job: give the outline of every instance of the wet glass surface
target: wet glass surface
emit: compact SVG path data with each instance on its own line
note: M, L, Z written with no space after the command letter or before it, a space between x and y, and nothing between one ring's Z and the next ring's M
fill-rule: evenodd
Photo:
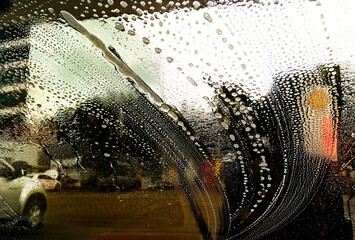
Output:
M354 3L350 1L192 1L42 0L2 0L0 8L0 239L279 239L353 239L351 212L355 205L352 200L354 192L354 104L355 50Z

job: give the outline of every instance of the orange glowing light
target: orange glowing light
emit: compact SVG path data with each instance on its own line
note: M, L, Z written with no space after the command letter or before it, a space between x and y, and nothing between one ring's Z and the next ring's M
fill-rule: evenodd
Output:
M314 89L316 90L312 90L307 97L307 102L310 108L315 109L321 110L327 107L329 103L329 97L327 91L322 89Z
M215 172L218 177L221 173L221 170L223 166L223 160L221 159L217 159L214 163Z

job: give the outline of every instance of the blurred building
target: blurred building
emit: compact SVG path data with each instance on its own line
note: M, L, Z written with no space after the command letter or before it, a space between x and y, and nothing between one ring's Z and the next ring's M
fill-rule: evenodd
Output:
M29 27L23 26L20 28L12 26L0 31L0 126L3 128L18 122L21 121L25 111L25 106L27 94L26 83L26 79L29 73L28 62L30 47L27 38L29 31Z
M39 147L33 144L28 144L18 141L14 128L14 126L23 122L23 117L26 110L26 103L27 93L26 80L29 73L28 62L30 47L27 38L29 34L29 26L24 26L18 27L14 26L10 26L0 30L0 129L6 133L1 140L0 145L0 156L10 162L19 161L25 161L32 165L37 165L39 152L41 151ZM4 10L11 7L11 1L2 1L0 5L0 9Z

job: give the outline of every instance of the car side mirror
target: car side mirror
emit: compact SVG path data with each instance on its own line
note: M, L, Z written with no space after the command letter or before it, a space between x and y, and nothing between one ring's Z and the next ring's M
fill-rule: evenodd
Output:
M10 169L5 173L4 177L5 177L11 180L24 176L24 170L21 169L13 171Z
M15 179L17 174L13 171L10 169L5 169L7 170L3 170L1 174L1 176L6 178L9 179Z
M12 179L18 178L24 176L24 174L25 170L21 169L15 169L14 173L13 171L12 174Z
M0 158L0 177L3 177L9 179L14 179L18 177L20 173L22 177L22 174L20 170L20 172L15 168L9 164L4 160Z

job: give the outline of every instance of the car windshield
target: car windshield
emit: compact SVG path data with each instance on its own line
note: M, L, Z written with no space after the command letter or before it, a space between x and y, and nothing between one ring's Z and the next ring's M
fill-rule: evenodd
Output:
M46 175L40 175L39 174L38 179L50 180L54 180L52 178Z
M17 211L10 221L13 227L0 225L0 236L6 239L204 239L353 239L351 212L355 205L354 194L355 98L355 1L309 0L155 0L0 0L0 158L7 159L29 176L38 176L0 184L0 190L8 206ZM9 216L0 212L0 220L8 220ZM0 175L5 166L0 160ZM27 221L27 228L20 225Z

